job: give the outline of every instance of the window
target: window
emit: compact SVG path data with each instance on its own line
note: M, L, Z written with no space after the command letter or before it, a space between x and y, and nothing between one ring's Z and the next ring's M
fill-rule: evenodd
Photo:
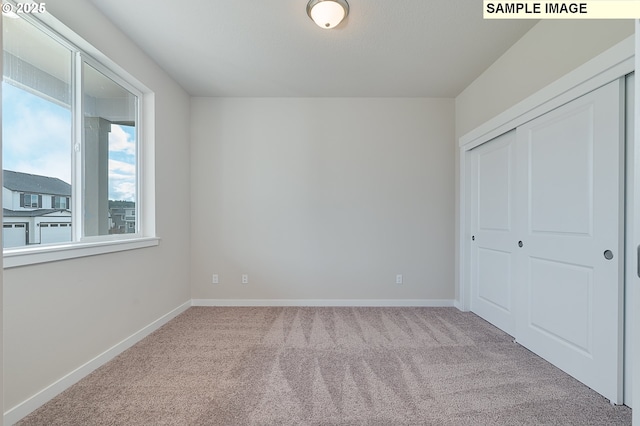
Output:
M129 90L108 77L94 66L83 60L84 90L83 114L84 126L84 149L85 163L93 165L84 169L84 218L84 236L96 236L113 234L115 229L109 221L110 201L125 201L135 208L136 202L136 161L137 143L136 130L138 97Z
M140 214L141 187L139 182L141 93L133 84L45 25L32 15L24 14L15 19L3 15L3 66L2 97L3 117L2 138L3 186L5 218L26 223L34 229L40 218L32 209L43 209L42 214L56 214L74 227L64 243L97 243L142 237L140 218L148 217ZM124 219L115 221L116 213L122 213L124 207L131 212L126 222L127 233L122 231ZM23 246L41 247L46 244L31 234ZM75 40L77 36L65 32Z
M21 196L22 200L21 207L30 208L40 208L42 204L41 203L41 196L33 194L22 194Z
M57 209L68 209L70 205L69 201L69 197L53 196L50 198L52 199L51 206L52 208Z

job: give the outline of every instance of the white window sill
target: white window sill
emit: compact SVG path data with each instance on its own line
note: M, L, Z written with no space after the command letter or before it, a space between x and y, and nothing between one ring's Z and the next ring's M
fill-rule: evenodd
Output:
M83 257L150 247L159 245L159 238L155 237L139 237L127 239L106 241L85 242L36 247L8 249L4 249L3 265L4 269L16 267Z

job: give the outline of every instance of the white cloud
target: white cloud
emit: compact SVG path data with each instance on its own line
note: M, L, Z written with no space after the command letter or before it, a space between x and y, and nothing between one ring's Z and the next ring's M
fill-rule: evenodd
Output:
M69 183L71 182L71 122L70 115L63 110L59 110L55 114L49 109L29 108L29 105L19 104L12 106L16 109L10 113L12 120L5 120L3 132L3 162L6 169L28 173L57 177Z
M119 173L125 175L130 175L135 176L136 168L135 164L132 164L112 159L109 159L109 169L110 175L112 174Z
M136 191L136 169L135 165L111 159L109 161L109 198L115 200L120 200L135 201Z
M135 201L136 199L135 195L136 191L135 183L131 182L119 182L112 185L110 199L116 200Z
M135 155L135 140L126 132L123 129L120 125L113 124L111 127L111 131L109 134L109 152L123 152L129 155Z

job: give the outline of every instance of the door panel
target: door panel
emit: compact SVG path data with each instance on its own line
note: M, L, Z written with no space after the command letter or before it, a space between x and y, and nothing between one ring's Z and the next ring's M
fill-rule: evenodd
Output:
M475 179L472 197L472 232L475 239L471 253L473 265L472 270L472 291L471 310L506 332L513 335L515 328L515 319L513 315L515 296L513 289L514 255L513 241L515 237L513 225L515 180L513 164L515 157L515 130L496 138L472 151L472 173Z
M523 247L518 250L516 280L519 286L516 337L518 342L572 375L616 403L621 402L621 320L622 246L621 195L623 123L622 82L616 81L517 128L518 199L516 206L517 217L522 219L518 225L518 238L523 241ZM604 250L611 250L614 259L605 260Z
M528 299L530 312L530 326L540 332L571 348L581 352L588 356L592 353L592 344L591 340L592 328L591 324L593 304L593 268L542 259L530 258L529 270L531 274Z
M531 199L530 212L532 232L590 235L592 230L593 160L593 104L588 104L583 107L555 113L555 117L544 124L531 127L528 131L530 140L536 142L527 144L530 170L529 189Z
M510 188L513 184L513 180L511 176L511 166L513 136L505 135L494 141L494 145L489 145L478 151L478 226L481 231L509 231L511 227L510 207L512 203Z
M479 301L492 305L496 308L501 309L505 314L509 315L512 307L511 298L511 286L512 276L511 259L512 253L486 248L478 248L478 274L479 278L478 285L478 297Z

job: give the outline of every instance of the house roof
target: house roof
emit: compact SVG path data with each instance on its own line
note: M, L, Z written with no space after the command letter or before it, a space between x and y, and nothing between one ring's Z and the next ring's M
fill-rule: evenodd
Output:
M59 209L48 209L26 210L16 211L3 208L3 217L37 217L49 215L55 213L60 213L64 216L69 216L70 214L69 210ZM60 216L59 214L55 216Z
M47 194L65 196L71 196L71 185L57 178L12 171L8 170L3 170L3 187L13 191L25 192L39 194Z

